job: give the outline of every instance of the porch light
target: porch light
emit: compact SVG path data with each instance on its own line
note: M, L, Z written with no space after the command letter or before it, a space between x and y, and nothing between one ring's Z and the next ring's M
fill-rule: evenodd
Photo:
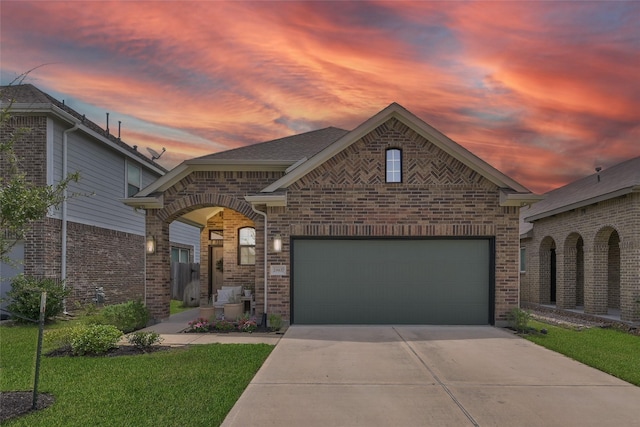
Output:
M273 250L278 253L282 251L282 238L280 234L278 234L274 236L273 241Z
M154 237L150 234L147 236L146 243L146 253L149 254L154 254L156 251L156 241Z

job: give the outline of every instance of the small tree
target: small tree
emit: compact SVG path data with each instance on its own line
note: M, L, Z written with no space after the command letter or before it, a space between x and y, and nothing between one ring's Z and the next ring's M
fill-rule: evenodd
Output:
M11 118L11 110L14 100L5 96L4 91L0 91L0 186L0 262L9 262L8 253L17 242L23 240L32 222L43 219L51 207L58 207L64 199L65 191L71 181L77 182L79 178L79 173L70 174L55 185L39 185L29 180L21 165L21 161L16 154L14 147L21 137L30 132L29 128L18 128L14 129L10 126ZM22 83L28 74L28 71L15 79L9 86Z

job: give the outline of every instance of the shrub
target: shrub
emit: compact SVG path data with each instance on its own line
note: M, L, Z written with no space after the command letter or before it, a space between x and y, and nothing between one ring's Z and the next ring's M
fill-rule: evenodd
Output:
M45 331L43 338L45 343L49 347L57 349L58 348L71 348L71 345L73 337L73 328L66 327L66 328L49 329Z
M71 334L71 350L74 355L82 355L89 354L96 355L105 353L111 349L117 347L117 344L123 334L119 329L112 325L91 325L87 326L81 326L73 328Z
M100 318L100 323L108 325L112 325L116 327L124 333L128 333L145 327L150 317L148 310L141 301L130 301L125 303L107 306L101 311Z
M234 330L236 327L232 322L225 320L217 320L213 325L214 330L225 332Z
M43 291L47 291L47 296L45 312L45 318L50 319L62 313L64 309L64 299L69 295L70 291L65 289L62 283L50 278L44 278L40 279L22 275L17 275L12 282L11 289L7 294L10 301L6 309L17 316L16 320L21 322L30 319L35 321L39 320L41 295Z
M145 352L149 350L153 345L161 343L163 339L158 333L154 332L143 332L139 331L128 335L127 338L129 343L140 349Z
M525 333L529 331L529 323L531 316L529 312L519 308L515 308L510 311L509 316L509 321L513 329L520 333Z
M278 314L270 314L268 317L269 327L271 330L276 331L280 330L282 326L282 319L280 315Z
M238 330L242 332L247 332L251 333L257 329L257 323L255 319L256 318L251 318L250 319L248 315L246 315L239 318L238 323Z
M207 332L211 329L210 328L209 320L205 318L198 318L188 323L189 329L187 329L187 332Z

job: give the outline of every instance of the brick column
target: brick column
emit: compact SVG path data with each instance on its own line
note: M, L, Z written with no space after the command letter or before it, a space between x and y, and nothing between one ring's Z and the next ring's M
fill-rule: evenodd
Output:
M170 313L170 300L171 296L170 287L170 255L169 224L156 217L156 210L148 210L146 218L146 235L152 234L156 241L156 250L154 254L146 254L146 304L151 314L152 319L156 321L169 317Z
M558 271L562 271L561 275L558 279L557 298L557 308L566 309L571 309L575 308L576 296L577 270L577 247L571 247L569 248L565 248L563 256L558 258Z
M585 314L607 314L607 305L608 293L607 289L608 275L608 270L607 266L608 260L608 244L597 244L591 249L585 249L584 253L585 275Z
M640 242L631 240L620 244L621 255L620 264L620 283L621 305L621 321L640 322L640 267Z

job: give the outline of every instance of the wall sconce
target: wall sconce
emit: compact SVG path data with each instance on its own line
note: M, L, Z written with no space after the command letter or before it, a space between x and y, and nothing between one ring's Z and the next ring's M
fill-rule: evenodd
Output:
M150 234L147 236L146 243L146 253L149 254L154 254L156 251L156 241L154 237Z
M282 238L280 234L278 234L274 236L273 241L273 250L278 253L282 251Z

